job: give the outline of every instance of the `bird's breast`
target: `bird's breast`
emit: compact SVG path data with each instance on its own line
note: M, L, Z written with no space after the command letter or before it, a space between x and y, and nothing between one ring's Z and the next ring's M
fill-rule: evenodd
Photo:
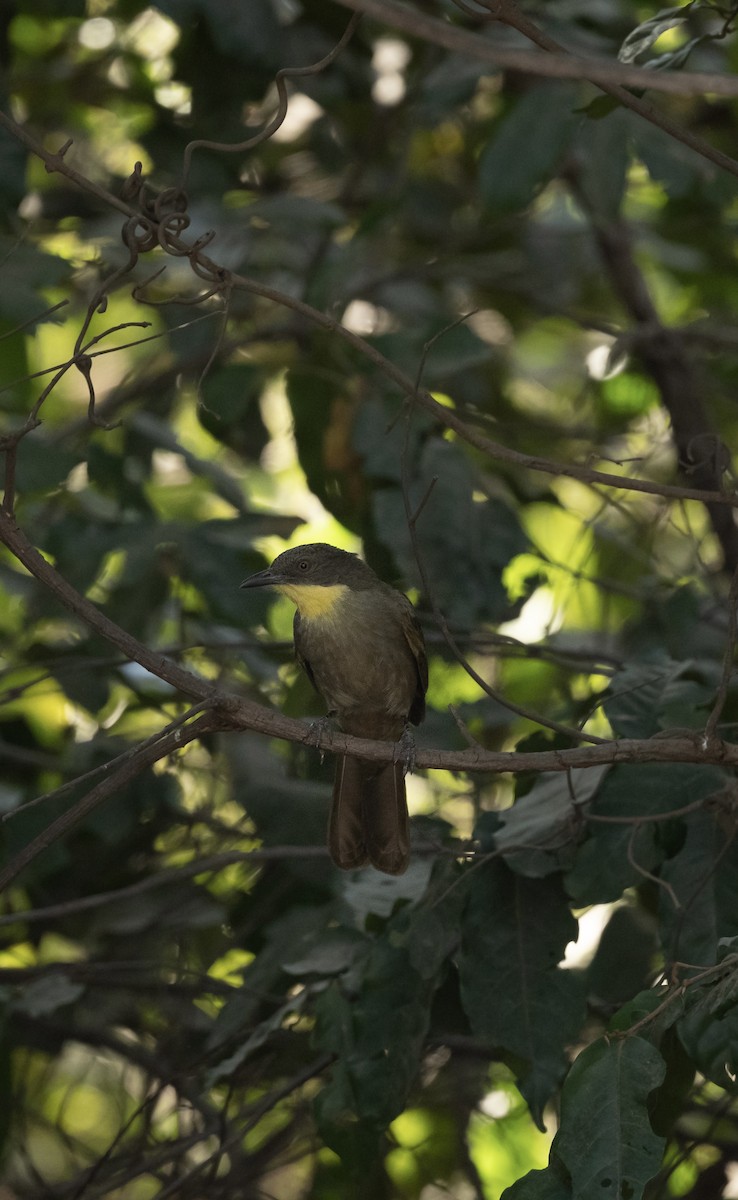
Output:
M296 647L299 654L308 664L317 688L346 731L356 731L356 721L371 722L373 732L366 731L366 736L395 737L402 731L417 689L417 666L405 635L399 607L372 591L357 592L346 590L329 605L313 606L310 615L303 605L299 605L300 618L296 631Z

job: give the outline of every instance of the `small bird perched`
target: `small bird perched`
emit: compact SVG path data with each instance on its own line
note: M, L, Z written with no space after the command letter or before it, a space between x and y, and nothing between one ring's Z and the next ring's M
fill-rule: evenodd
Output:
M344 732L358 737L400 741L409 722L418 725L424 717L428 676L424 639L413 608L406 596L383 582L358 556L319 542L292 549L279 555L269 567L243 581L241 588L272 586L295 602L294 637L296 657ZM327 844L335 865L347 870L370 863L387 874L403 874L409 863L409 830L403 763L373 764L344 755L337 762Z

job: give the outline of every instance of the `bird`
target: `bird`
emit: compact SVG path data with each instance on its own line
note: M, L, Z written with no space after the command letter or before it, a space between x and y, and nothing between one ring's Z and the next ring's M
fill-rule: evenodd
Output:
M413 606L404 594L382 581L360 557L325 543L312 543L287 550L274 559L270 566L243 581L241 588L270 587L287 596L296 606L293 626L295 655L342 731L353 736L406 743L410 724L419 725L425 714L428 669L423 635ZM408 868L410 853L409 824L405 787L405 762L371 763L346 755L337 760L328 831L328 849L334 863L345 871L370 864L385 874L400 875Z

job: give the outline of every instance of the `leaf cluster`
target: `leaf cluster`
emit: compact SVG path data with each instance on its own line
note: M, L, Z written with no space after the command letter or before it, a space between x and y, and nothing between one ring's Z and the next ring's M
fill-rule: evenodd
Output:
M0 920L0 1119L3 1182L19 1197L301 1197L428 1200L434 1194L529 1200L659 1200L723 1183L736 1149L736 789L716 747L734 741L738 696L734 682L736 545L731 450L737 436L733 177L694 149L698 136L730 154L735 100L662 96L660 112L685 130L683 140L588 83L493 70L427 41L365 19L331 58L348 20L340 4L176 2L16 0L6 19L6 115L20 116L31 145L1 126L0 446L6 466L4 506L60 577L128 635L262 714L320 715L319 703L292 664L290 605L237 586L287 544L324 540L362 551L380 576L412 592L428 642L431 683L420 747L559 753L586 740L612 750L597 767L501 776L443 771L410 781L414 861L402 879L335 871L322 847L333 765L306 747L213 721L191 740L192 698L125 655L3 549L0 564L0 836L3 870L70 818L3 893ZM605 0L529 15L572 49L629 63L650 52L657 67L734 71L733 9L702 3L669 9ZM618 742L691 741L694 761L618 761ZM287 76L287 119L262 140L279 100L275 75L328 58L326 68ZM93 787L138 763L98 808L80 809ZM463 5L436 4L432 15L486 34Z

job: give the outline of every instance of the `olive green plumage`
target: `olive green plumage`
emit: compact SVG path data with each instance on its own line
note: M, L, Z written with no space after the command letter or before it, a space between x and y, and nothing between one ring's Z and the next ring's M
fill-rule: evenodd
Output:
M244 581L244 587L275 586L295 602L294 636L296 655L343 731L354 736L399 741L409 721L418 725L424 716L427 667L423 638L413 607L404 595L386 584L358 557L326 544L319 543L292 549L278 556L269 568ZM403 873L409 862L409 834L403 763L373 764L345 756L338 759L328 835L329 852L338 866L347 869L369 863L389 874Z

